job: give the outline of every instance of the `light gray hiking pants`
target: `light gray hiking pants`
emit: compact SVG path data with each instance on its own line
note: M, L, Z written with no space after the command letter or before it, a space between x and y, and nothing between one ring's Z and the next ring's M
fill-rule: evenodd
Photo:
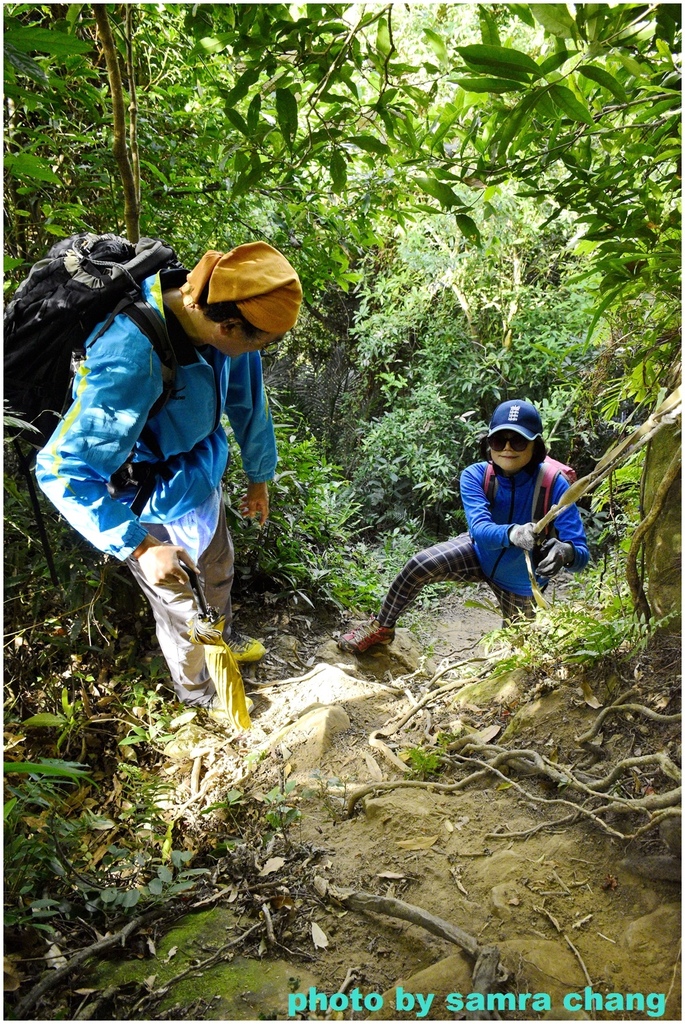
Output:
M207 670L203 646L192 643L189 638L189 623L199 611L195 598L189 584L176 583L171 586L152 586L145 578L136 559L128 558L127 564L151 605L156 624L156 634L172 678L177 698L182 702L191 705L207 705L215 694L215 688ZM200 571L200 584L203 588L207 604L225 616L224 638L229 639L232 617L231 594L234 566L234 554L232 541L228 532L225 513L222 508L215 533L209 545L199 558L197 564ZM170 542L169 534L161 524L144 524L149 533L161 541Z

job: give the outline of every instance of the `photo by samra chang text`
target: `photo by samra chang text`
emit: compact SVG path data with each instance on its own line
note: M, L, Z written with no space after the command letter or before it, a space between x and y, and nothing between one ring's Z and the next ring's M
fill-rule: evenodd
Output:
M307 992L293 992L288 997L288 1016L293 1018L299 1013L324 1011L343 1012L347 1010L374 1012L384 1010L419 1020L426 1018L431 1009L437 1009L435 993L409 992L399 986L386 998L379 992L362 993L357 987L348 993L336 992L328 995L311 986ZM664 1015L666 1007L665 993L616 992L602 993L587 985L582 992L568 992L563 997L562 1004L564 1009L571 1012L640 1013L656 1020ZM546 1012L559 1007L554 1005L550 993L463 993L453 992L441 998L446 1014L479 1011L523 1011Z

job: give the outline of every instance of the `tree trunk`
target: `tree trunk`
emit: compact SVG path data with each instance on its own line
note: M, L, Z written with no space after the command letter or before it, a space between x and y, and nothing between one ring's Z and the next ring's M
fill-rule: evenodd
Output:
M139 227L140 211L135 177L129 156L127 141L125 107L122 81L118 61L118 56L111 30L105 4L93 4L93 11L98 30L98 34L106 62L112 100L113 118L113 151L121 177L124 195L124 216L127 238L134 243L139 240Z
M682 549L681 526L681 475L678 471L681 442L681 423L678 421L659 432L651 441L648 447L643 476L645 517L653 520L644 537L646 592L651 612L657 619L675 613L674 618L667 627L669 631L680 632L681 610L681 557ZM654 508L656 502L660 507Z

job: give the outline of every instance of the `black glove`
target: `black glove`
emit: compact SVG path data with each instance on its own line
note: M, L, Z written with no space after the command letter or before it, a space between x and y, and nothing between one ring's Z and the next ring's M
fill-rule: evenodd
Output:
M558 573L562 567L571 565L575 557L575 551L571 543L561 541L556 538L549 538L539 548L537 554L537 563L535 570L538 575L546 577L552 577Z

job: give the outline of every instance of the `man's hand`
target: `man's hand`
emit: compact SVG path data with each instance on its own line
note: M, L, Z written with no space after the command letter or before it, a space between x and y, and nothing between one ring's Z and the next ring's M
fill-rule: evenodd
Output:
M182 547L162 542L148 534L144 541L135 550L131 556L137 560L146 579L153 586L165 586L177 582L184 585L189 583L189 578L181 564L185 565L197 574L198 570L187 551Z
M510 544L522 549L530 551L535 547L536 537L534 530L535 524L531 522L526 524L512 526L509 531L509 536Z
M260 483L249 482L247 488L245 496L241 499L240 508L241 514L245 517L253 518L258 518L260 526L264 524L268 518L269 512L269 503L268 486L266 482L258 482Z

